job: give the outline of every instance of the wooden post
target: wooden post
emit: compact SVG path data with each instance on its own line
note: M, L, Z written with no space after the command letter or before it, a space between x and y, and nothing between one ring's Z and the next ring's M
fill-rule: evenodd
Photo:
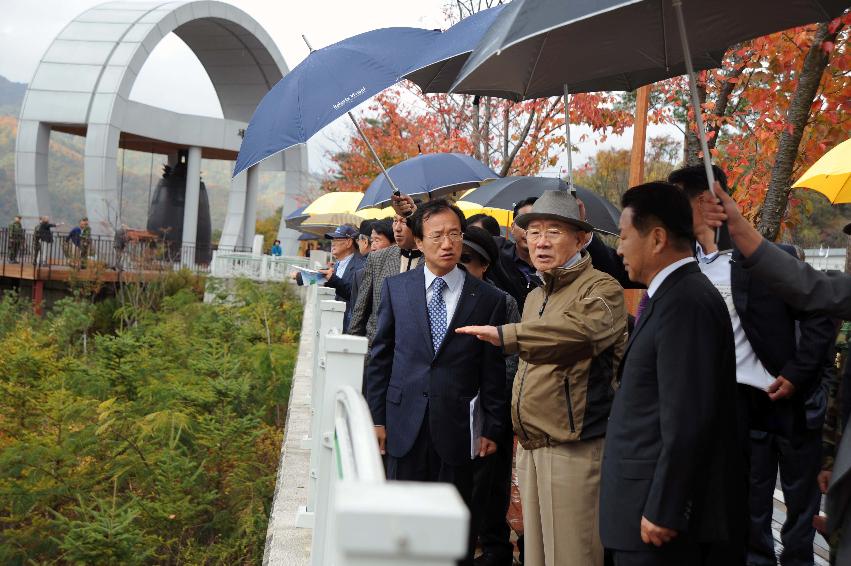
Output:
M647 117L649 106L649 100L650 86L646 85L637 89L636 94L636 108L634 122L633 140L631 154L629 177L628 187L633 187L642 183L644 174L644 164L646 137Z

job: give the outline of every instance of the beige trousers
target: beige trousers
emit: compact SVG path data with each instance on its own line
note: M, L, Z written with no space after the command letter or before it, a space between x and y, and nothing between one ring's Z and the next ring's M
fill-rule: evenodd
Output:
M524 538L524 566L602 566L605 559L599 533L599 497L601 466L604 443L603 438L590 440L566 443L558 446L526 450L519 446L517 450L517 470L523 514Z

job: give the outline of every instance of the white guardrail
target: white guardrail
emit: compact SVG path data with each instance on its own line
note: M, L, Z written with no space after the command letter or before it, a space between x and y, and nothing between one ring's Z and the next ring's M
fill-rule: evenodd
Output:
M307 294L315 317L311 434L302 443L311 450L307 505L298 511L297 526L313 529L311 566L415 566L450 566L466 552L469 523L469 513L456 489L449 484L386 481L369 410L361 392L367 342L365 338L340 334L346 304L333 300L333 290L313 285Z
M217 250L213 252L210 274L214 277L225 278L238 278L242 277L260 281L276 281L281 282L289 280L295 266L304 267L308 266L308 259L301 257L293 257L258 255L248 252L233 252Z

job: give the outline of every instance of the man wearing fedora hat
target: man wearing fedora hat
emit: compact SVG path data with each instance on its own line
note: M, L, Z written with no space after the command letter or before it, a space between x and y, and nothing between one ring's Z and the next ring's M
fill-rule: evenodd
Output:
M543 286L529 293L520 323L498 326L467 327L456 330L502 347L506 353L519 353L520 361L512 392L511 418L519 441L517 464L524 520L524 564L530 566L603 565L603 551L598 530L598 501L603 444L612 399L614 380L626 343L626 316L622 288L613 278L592 268L590 255L583 248L586 234L594 228L582 219L576 199L566 191L546 191L533 206L531 211L516 218L517 225L525 230L533 265L543 279Z

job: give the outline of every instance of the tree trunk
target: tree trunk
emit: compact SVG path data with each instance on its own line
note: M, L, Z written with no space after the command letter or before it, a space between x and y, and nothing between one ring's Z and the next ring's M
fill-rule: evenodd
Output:
M771 173L769 185L761 212L758 228L765 238L772 241L777 238L783 216L787 207L793 169L798 153L799 146L809 115L811 106L816 96L823 73L829 61L829 55L822 48L823 41L835 39L838 31L830 35L827 23L820 23L817 28L800 72L797 86L791 100L787 114L787 124L781 136Z
M700 154L701 150L696 123L687 119L685 136L684 137L684 161L687 166L702 165L702 159ZM699 100L701 105L706 102L706 87L705 83L699 82L697 86ZM694 112L700 112L703 108L696 108Z
M522 132L520 133L519 138L512 151L506 157L503 162L499 175L503 177L507 176L512 165L519 151L529 134L530 130L535 118L535 111L533 107L526 124ZM507 141L506 143L506 151L508 148Z

